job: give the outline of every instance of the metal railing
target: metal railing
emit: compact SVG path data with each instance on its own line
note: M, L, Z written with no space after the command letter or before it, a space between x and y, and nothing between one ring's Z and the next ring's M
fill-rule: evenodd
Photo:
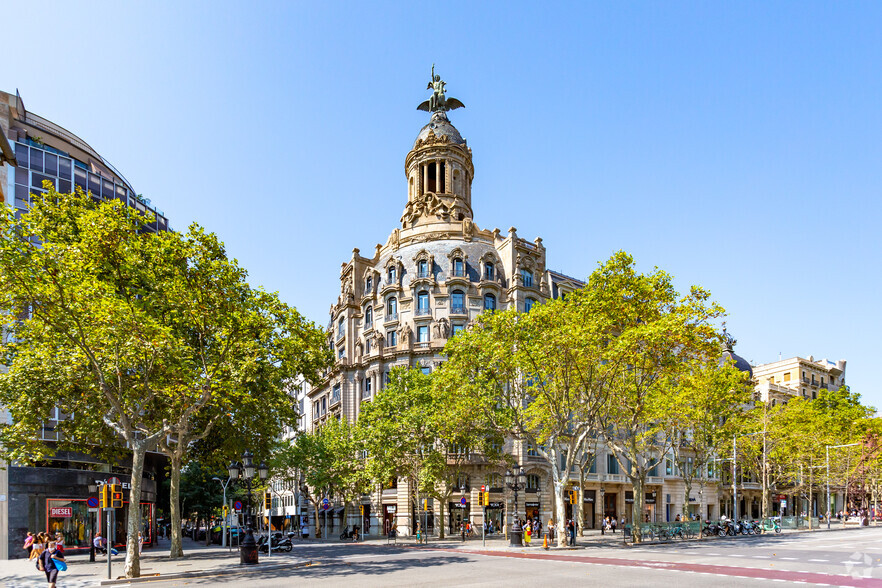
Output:
M393 322L398 320L398 313L387 313L384 318L384 322L386 323Z
M468 314L467 307L460 305L450 306L450 314L457 315L463 315Z
M415 311L415 316L422 316L431 315L432 311L431 308L426 308L418 307Z

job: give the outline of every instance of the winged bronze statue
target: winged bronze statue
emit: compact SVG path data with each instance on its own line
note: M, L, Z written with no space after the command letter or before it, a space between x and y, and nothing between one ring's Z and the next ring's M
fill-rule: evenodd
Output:
M417 110L422 110L428 112L444 112L458 108L464 108L465 106L461 101L455 98L446 98L445 93L446 82L440 79L440 75L434 74L434 65L433 63L430 82L428 83L427 88L432 90L433 92L431 97L418 105Z

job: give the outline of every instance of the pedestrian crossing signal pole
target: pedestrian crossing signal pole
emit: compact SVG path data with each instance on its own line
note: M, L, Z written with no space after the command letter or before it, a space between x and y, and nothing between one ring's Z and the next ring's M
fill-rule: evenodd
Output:
M486 539L487 517L487 507L489 496L485 485L482 485L481 488L480 498L480 502L482 506L483 513L482 520L482 547L486 547Z

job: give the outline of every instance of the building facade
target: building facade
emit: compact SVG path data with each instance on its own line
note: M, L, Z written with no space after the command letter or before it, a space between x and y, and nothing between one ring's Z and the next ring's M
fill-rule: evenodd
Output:
M20 94L0 93L0 193L7 204L23 215L30 204L31 195L43 191L43 180L50 180L60 192L71 192L76 185L100 199L119 199L134 209L155 214L155 221L144 229L150 231L169 230L168 221L164 214L138 195L123 175L83 140L55 123L26 110ZM50 531L64 533L67 550L87 549L95 529L107 532L89 501L97 496L98 487L114 477L121 481L126 499L130 482L130 469L126 463L105 463L88 455L72 452L58 452L49 460L30 468L8 463L0 472L0 539L0 559L23 557L27 554L21 547L27 532ZM156 495L165 460L159 453L149 452L146 459L145 476L142 482L142 505L145 542L149 545L154 539ZM55 428L59 419L70 418L56 411L40 431L41 440L51 444L59 440ZM113 540L124 544L127 512L125 508L117 511ZM1 416L8 423L9 415L4 412Z
M381 391L394 367L413 367L429 373L445 361L441 352L446 342L487 310L516 309L523 312L547 299L560 297L584 285L581 281L547 268L547 252L541 238L525 239L513 227L506 231L481 228L474 220L472 186L475 171L472 150L450 120L445 107L431 109L430 122L421 128L405 160L406 202L398 226L366 256L357 247L340 270L340 294L330 308L328 335L337 362L324 381L309 392L307 430L334 418L357 419L362 407ZM515 511L511 492L504 492L503 469L475 461L447 505L433 504L427 522L429 533L437 534L442 524L450 532L464 519L481 525L484 514L477 501L482 484L491 492L487 517L498 530ZM368 534L386 533L392 527L403 535L414 533L416 504L406 481L400 479L362 499L360 506L336 504L328 533L361 518L360 526ZM633 489L613 456L600 447L594 464L582 483L583 528L597 528L603 515L630 520ZM714 517L719 515L716 477L699 498L697 487L688 499L672 459L662 461L647 481L645 516L654 521L673 520L688 500L691 513L699 514L699 503L706 503L702 516ZM547 521L553 512L550 469L530 446L510 440L504 449L522 463L527 475L527 490L519 495L518 514Z

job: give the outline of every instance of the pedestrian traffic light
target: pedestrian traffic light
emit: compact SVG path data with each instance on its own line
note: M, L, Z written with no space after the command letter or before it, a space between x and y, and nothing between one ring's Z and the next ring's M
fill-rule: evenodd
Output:
M121 484L111 484L110 487L111 502L110 507L116 509L123 508L123 495L122 491Z
M272 498L271 494L268 490L265 494L265 508L267 509L271 509L272 507Z
M103 484L100 488L100 494L99 498L100 502L100 508L105 509L110 507L110 488L108 484Z

